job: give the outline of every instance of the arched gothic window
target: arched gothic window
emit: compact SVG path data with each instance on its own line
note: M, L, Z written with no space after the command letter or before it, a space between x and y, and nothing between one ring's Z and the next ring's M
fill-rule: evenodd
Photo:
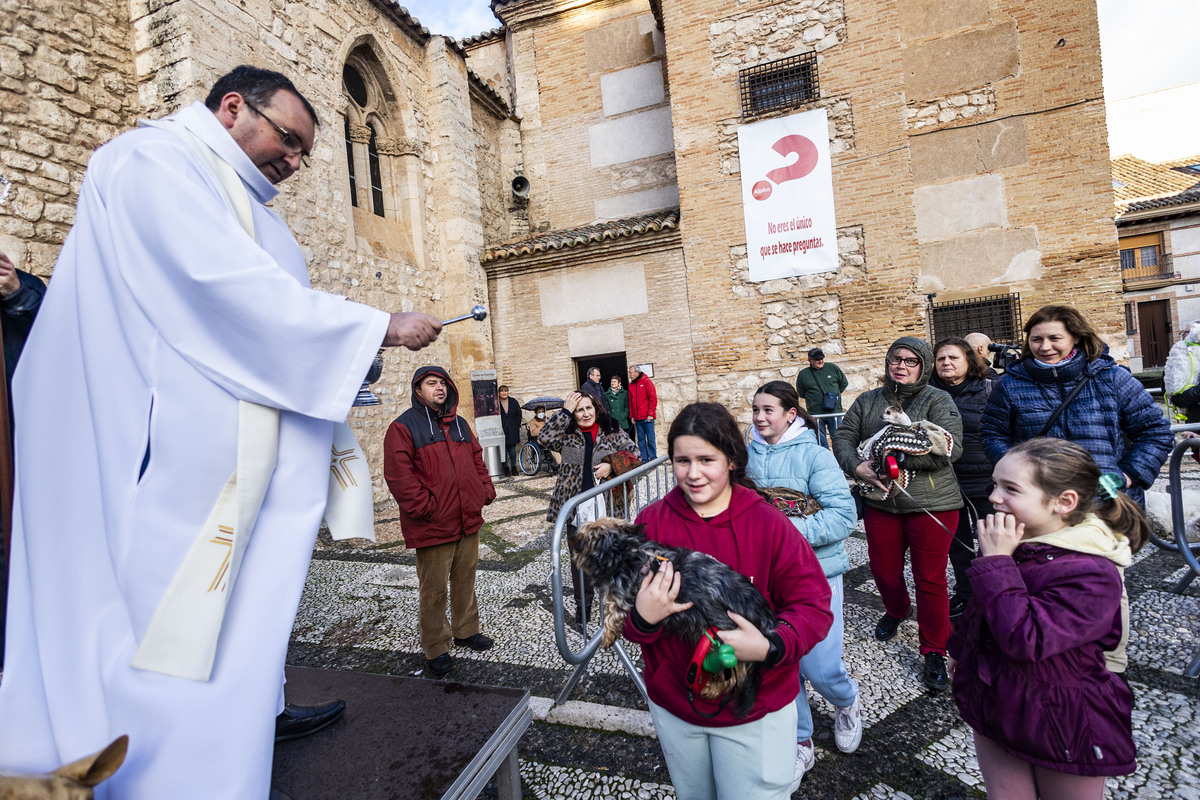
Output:
M343 63L341 95L347 158L346 179L359 235L370 241L386 241L389 247L399 248L406 263L423 265L425 257L426 203L421 140L409 133L417 129L416 117L405 94L395 91L398 79L380 55L370 36L365 36L346 55Z

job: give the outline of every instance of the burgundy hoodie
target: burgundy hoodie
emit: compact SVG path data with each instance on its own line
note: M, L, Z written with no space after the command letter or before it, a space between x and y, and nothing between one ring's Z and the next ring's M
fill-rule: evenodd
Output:
M684 547L710 554L749 578L780 619L777 631L786 649L780 662L763 672L761 689L751 712L745 717L734 717L729 706L710 719L696 713L689 703L685 674L695 648L680 638L663 634L659 628L650 633L640 632L630 619L625 622L624 636L642 646L647 690L653 702L683 720L700 726L725 727L754 721L793 702L800 691L798 661L816 644L823 640L832 626L830 586L811 547L787 517L748 488L735 484L728 510L706 521L694 512L678 487L640 513L636 522L645 525L648 538L673 547ZM693 701L705 714L712 714L719 706L696 697Z

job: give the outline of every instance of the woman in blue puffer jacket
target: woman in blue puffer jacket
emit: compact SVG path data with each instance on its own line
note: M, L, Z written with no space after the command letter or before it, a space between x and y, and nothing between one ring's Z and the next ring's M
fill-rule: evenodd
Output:
M803 775L816 761L812 742L813 720L805 686L806 680L835 707L834 730L836 746L847 754L857 749L862 736L861 707L857 683L850 677L842 658L844 631L842 611L843 599L842 575L851 566L843 544L857 522L856 508L846 480L831 451L817 443L815 420L801 407L797 391L786 381L772 381L758 389L753 399L753 417L747 474L759 487L785 487L816 498L822 508L812 516L789 518L814 549L832 590L831 605L834 621L829 634L800 660L801 689L797 699L797 765L793 792Z
M990 460L996 464L1014 444L1043 435L1076 442L1087 449L1103 472L1118 472L1124 475L1127 494L1140 504L1144 503L1143 490L1152 487L1174 444L1167 419L1142 385L1126 370L1116 364L1093 326L1073 306L1049 305L1038 310L1023 327L1026 334L1021 360L1011 366L993 391L980 424L980 438ZM1075 387L1085 378L1087 382L1047 429L1046 424Z

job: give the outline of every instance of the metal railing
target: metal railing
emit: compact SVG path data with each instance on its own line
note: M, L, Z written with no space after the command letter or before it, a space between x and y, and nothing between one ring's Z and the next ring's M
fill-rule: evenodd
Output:
M1166 280L1174 278L1174 269L1172 255L1159 253L1156 264L1139 264L1129 267L1122 267L1122 281L1127 284L1145 281L1153 281Z
M563 570L564 536L577 508L593 498L603 495L610 514L632 521L641 509L662 498L676 483L666 455L570 498L561 507L556 519L551 542L551 590L556 644L563 660L576 667L556 699L559 705L567 700L598 650L602 633L602 627L590 635L586 611L581 615L585 643L579 651L573 650L567 636L563 588ZM649 699L641 674L619 639L612 647L648 705ZM603 603L601 603L601 622L603 618ZM581 596L584 587L577 587ZM612 514L615 507L619 513Z
M1200 572L1200 562L1197 558L1193 548L1200 547L1200 543L1188 543L1186 536L1186 520L1183 507L1180 466L1184 452L1190 450L1200 453L1200 438L1189 438L1181 441L1175 445L1169 461L1169 483L1172 513L1172 524L1174 539L1173 545L1168 545L1152 537L1152 541L1158 546L1177 551L1183 556L1189 571L1176 585L1172 590L1177 593L1183 593ZM1200 653L1198 653L1185 670L1184 676L1194 678L1200 676ZM1200 426L1180 426L1192 428L1200 428Z

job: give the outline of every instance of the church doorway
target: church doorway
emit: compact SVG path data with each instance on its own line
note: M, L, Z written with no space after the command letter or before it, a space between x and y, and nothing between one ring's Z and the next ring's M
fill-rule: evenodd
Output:
M627 361L625 352L620 352L579 357L574 358L577 375L577 385L582 385L587 379L587 372L593 367L599 368L601 373L601 385L607 391L610 387L610 381L613 376L619 376L623 387L627 387Z

